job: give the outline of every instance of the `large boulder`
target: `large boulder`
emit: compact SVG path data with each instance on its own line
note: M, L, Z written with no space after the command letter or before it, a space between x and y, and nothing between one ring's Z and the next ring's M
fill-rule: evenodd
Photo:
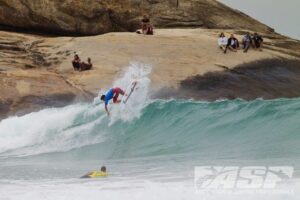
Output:
M115 31L134 31L139 27L141 17L145 14L150 16L155 27L202 27L206 28L247 29L263 32L269 32L273 30L265 25L236 10L231 9L215 0L63 0L0 0L0 25L2 29L16 29L39 32L49 33L57 35L92 35L105 33Z

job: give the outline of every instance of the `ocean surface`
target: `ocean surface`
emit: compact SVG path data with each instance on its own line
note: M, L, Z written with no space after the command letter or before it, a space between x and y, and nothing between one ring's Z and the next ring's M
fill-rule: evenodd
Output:
M114 84L129 89L131 80L138 80L138 88L133 94L127 104L109 105L113 115L109 118L105 114L103 106L96 97L92 103L79 103L61 108L50 108L18 117L11 117L0 122L0 200L30 200L125 199L216 199L220 200L233 199L299 199L300 139L300 99L284 99L268 100L258 99L253 101L235 100L222 100L211 102L169 99L165 100L149 98L149 91L151 67L135 63L128 67ZM290 194L258 194L252 191L248 194L218 194L211 192L200 194L196 191L194 183L194 166L292 166L295 171L291 180L293 184L288 188L294 188L294 192ZM109 174L107 178L89 179L78 178L90 171L99 169L102 165L106 166Z
M300 6L300 0L286 0L288 1L280 0L218 0L235 9L241 10L241 11L262 22L275 29L276 32L283 34L296 39L300 40L300 14L299 10Z

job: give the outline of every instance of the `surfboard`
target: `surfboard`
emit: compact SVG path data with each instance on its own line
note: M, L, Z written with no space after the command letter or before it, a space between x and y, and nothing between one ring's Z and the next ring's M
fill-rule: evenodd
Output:
M108 175L108 173L107 172L99 171L94 171L90 172L85 175L79 178L94 178L107 177Z
M127 95L123 101L123 102L125 105L134 91L136 87L137 83L137 81L136 81L134 82L133 82L131 87L130 90L130 91Z

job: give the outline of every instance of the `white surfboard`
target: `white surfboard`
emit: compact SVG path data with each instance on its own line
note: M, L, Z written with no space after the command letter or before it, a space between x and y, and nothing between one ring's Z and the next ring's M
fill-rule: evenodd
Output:
M124 98L123 103L126 104L132 94L136 88L137 84L137 81L136 81L132 83L131 86L129 93L128 94L126 90L126 92L127 96L124 96Z

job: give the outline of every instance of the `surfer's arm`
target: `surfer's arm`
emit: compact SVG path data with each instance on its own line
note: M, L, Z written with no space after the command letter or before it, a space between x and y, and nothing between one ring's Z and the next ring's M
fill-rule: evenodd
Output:
M110 116L110 113L108 109L107 105L105 105L105 109L108 116Z

